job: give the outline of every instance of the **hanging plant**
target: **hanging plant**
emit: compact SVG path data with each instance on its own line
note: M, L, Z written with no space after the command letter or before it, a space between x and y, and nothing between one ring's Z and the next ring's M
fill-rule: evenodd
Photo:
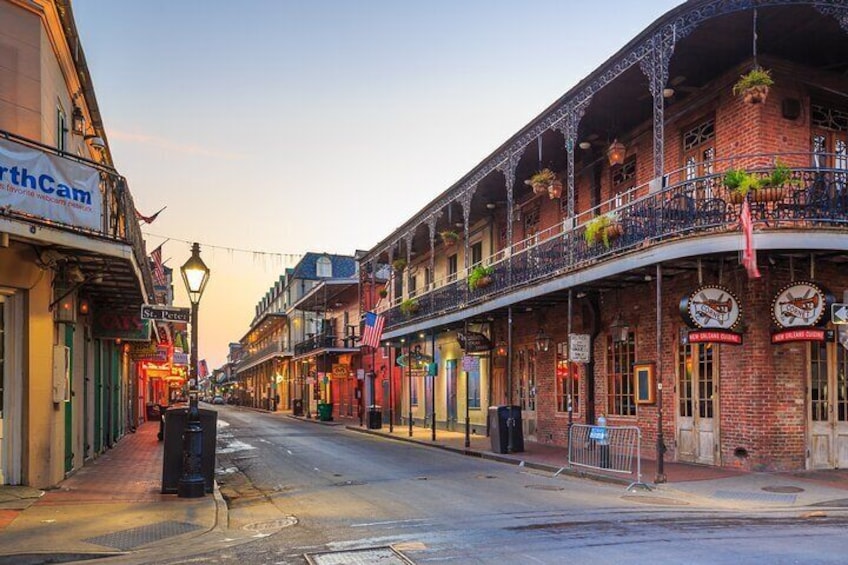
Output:
M724 176L724 184L728 191L728 198L731 203L736 204L741 204L744 200L749 191L758 189L759 184L759 180L751 174L741 169L729 169Z
M420 309L420 305L417 299L412 298L404 300L400 305L399 309L402 315L409 317L417 313Z
M470 290L474 290L487 287L493 282L492 276L493 274L493 268L490 266L479 265L473 268L467 279L467 283Z
M597 216L585 224L584 238L587 244L591 246L598 242L602 242L606 248L610 247L611 243L623 234L623 228L615 214L611 212L603 215Z
M749 72L740 76L740 78L733 87L733 95L742 97L744 102L750 104L760 104L765 102L770 88L774 83L770 71L760 67L756 67Z
M444 245L447 246L451 246L455 245L458 241L460 237L456 231L450 230L445 230L440 232L440 236Z
M379 289L378 293L381 298L386 298L388 295L388 291L386 288L383 288Z
M407 263L406 259L399 258L392 261L392 266L395 271L399 273L403 271L406 267Z
M524 180L525 184L532 187L535 194L543 194L547 193L551 199L559 197L562 192L562 182L554 172L547 168L545 168L530 177L530 179Z

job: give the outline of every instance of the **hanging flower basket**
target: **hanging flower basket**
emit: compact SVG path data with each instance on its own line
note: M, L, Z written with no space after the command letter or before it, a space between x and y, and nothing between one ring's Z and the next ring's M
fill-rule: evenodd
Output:
M769 89L774 83L769 70L756 67L749 72L741 76L733 88L733 95L742 97L743 101L748 104L761 104L765 102L769 92Z
M549 169L545 168L531 176L531 178L524 181L526 185L531 186L535 194L548 194L551 199L559 197L562 192L562 183L555 173Z
M420 305L417 299L407 299L402 302L399 307L401 314L408 317L418 313L420 309Z
M490 266L477 265L479 266L474 267L468 276L467 281L470 290L474 290L487 287L492 284L493 280L492 274L493 276L494 269Z
M456 231L448 230L440 232L440 236L444 245L447 247L451 247L455 245L458 241L460 236Z
M753 202L773 202L782 201L786 195L786 189L782 186L762 186L751 193Z
M610 245L624 233L623 227L614 213L609 213L598 216L586 223L584 234L584 239L589 246L602 242L607 249Z
M378 293L381 298L386 298L388 295L388 290L384 288L383 288L379 290Z
M403 271L407 265L407 261L404 259L401 258L397 259L392 262L392 266L395 271L399 273Z

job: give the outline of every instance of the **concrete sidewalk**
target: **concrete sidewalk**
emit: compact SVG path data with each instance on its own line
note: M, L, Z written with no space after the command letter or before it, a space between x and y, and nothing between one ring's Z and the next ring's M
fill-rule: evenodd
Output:
M653 495L676 498L690 504L738 510L798 509L802 508L808 511L835 511L848 508L848 470L830 470L783 472L751 472L719 467L665 461L664 466L667 483L658 485L654 483L657 461L642 459L642 481L649 484ZM637 480L635 472L631 475L608 473L601 470L569 467L567 450L563 447L526 441L524 452L508 454L493 453L489 437L471 433L469 447L465 447L465 432L437 430L435 442L430 428L413 427L411 436L407 426L395 426L391 433L387 427L377 430L366 429L350 420L347 429L460 453L553 473L621 484L624 488Z
M158 422L150 422L139 427L136 433L125 436L116 446L85 466L54 489L43 493L24 487L0 487L0 563L42 563L48 554L53 562L97 556L119 555L195 538L213 530L222 518L226 520L226 505L219 495L209 495L199 499L184 499L160 493L162 475L163 443L157 440Z

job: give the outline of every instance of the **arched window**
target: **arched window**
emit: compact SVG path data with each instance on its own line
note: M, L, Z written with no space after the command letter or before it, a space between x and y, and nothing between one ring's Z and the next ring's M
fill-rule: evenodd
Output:
M316 276L321 278L328 277L326 278L332 277L332 263L329 257L323 256L317 259L316 266Z

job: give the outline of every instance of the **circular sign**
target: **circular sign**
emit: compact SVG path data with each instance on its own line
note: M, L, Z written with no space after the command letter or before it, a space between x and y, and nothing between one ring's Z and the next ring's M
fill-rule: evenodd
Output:
M712 329L731 330L738 324L741 318L741 310L738 300L732 292L724 287L716 285L701 286L681 301L681 312L686 322L694 327L705 329Z
M772 317L776 325L782 328L804 327L815 326L820 322L826 311L829 300L825 291L814 283L808 281L792 282L785 286L779 291L772 304Z

